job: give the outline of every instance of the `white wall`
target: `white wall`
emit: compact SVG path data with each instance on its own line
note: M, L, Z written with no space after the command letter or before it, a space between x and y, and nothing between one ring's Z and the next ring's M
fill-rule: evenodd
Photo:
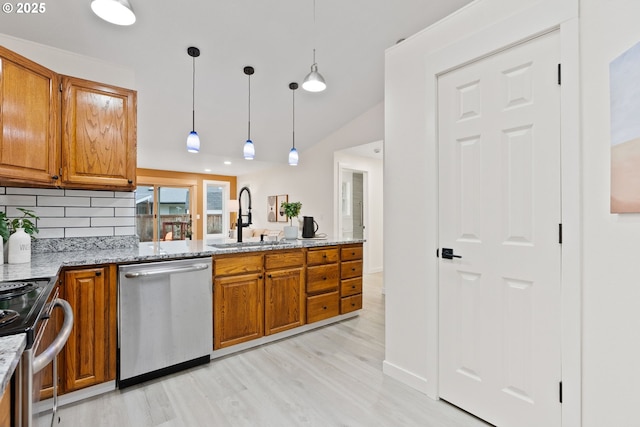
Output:
M267 197L271 195L289 194L289 201L300 201L302 205L300 220L305 216L313 216L319 226L319 231L334 237L335 231L335 223L334 212L337 205L335 197L337 182L337 171L335 165L334 152L346 148L382 140L384 132L384 103L380 103L307 150L300 152L299 166L294 167L286 165L257 173L238 176L238 189L249 185L252 196L254 228L281 229L286 223L267 223ZM381 252L382 241L377 243L380 248L371 253Z
M59 74L67 75L122 87L135 89L135 79L133 70L97 59L84 56L48 46L17 38L0 33L0 45L5 47Z
M583 423L584 427L611 426L629 427L640 425L637 408L640 397L640 336L640 262L640 214L609 214L610 158L609 95L609 62L640 41L640 3L636 0L580 0L582 110L584 256L583 307ZM640 112L635 112L636 117L640 120ZM640 68L636 73L640 79Z

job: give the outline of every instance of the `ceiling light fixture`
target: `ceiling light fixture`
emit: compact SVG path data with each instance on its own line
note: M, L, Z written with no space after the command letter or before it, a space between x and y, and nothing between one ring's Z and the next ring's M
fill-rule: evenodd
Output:
M136 17L131 6L127 0L91 0L91 9L97 16L106 21L113 24L125 26L131 25L136 22Z
M288 85L292 92L292 140L293 144L291 149L289 153L288 161L289 165L294 166L298 165L299 156L297 151L295 147L295 91L298 87L298 84L295 82L293 82Z
M193 67L192 90L192 130L189 134L187 140L187 151L191 153L198 153L200 149L200 140L198 135L195 130L195 58L200 55L200 50L195 47L189 47L187 50L188 54L193 58Z
M244 145L243 150L244 159L249 160L253 160L255 156L255 148L250 136L251 126L250 114L251 110L251 89L250 78L254 73L254 68L250 66L246 66L243 70L248 77L248 137Z
M316 19L315 4L315 0L313 0L313 35L314 39L313 58L313 62L311 66L311 71L305 78L302 85L303 89L310 92L320 92L326 89L326 84L323 76L319 73L315 57L316 50L315 47L316 42L315 37L315 25Z

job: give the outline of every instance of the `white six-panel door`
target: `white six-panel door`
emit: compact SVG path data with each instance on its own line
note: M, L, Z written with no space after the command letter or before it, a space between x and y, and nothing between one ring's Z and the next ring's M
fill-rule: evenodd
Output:
M552 427L561 425L561 406L558 395L561 361L560 344L561 248L558 229L561 217L560 178L560 90L557 80L557 66L560 54L559 34L550 33L442 75L438 80L439 187L440 248L449 248L462 258L439 259L439 309L439 390L442 398L497 426L514 427Z

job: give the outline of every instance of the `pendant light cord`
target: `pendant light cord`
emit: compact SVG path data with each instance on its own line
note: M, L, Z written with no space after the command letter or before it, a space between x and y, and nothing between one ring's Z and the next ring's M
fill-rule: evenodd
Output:
M251 118L251 87L250 80L251 76L249 73L248 78L248 140L251 140L250 134L251 130L251 124L250 126Z
M193 61L193 67L192 86L192 131L195 132L195 56L192 57Z
M293 149L295 149L295 90L296 89L292 90L292 103L293 107L292 112L292 135Z
M313 62L314 66L316 63L315 56L317 39L316 41L316 2L317 1L313 0Z

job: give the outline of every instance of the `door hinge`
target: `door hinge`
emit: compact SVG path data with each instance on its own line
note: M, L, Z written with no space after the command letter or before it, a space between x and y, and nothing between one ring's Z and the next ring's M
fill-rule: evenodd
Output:
M560 381L559 384L559 402L562 403L563 401L563 390L562 381Z
M557 84L560 85L561 85L561 64L558 64L557 67Z
M562 244L563 242L563 240L562 225L560 222L559 227L559 244Z
M63 92L63 88L62 83L59 83L59 92L63 93L61 92Z

